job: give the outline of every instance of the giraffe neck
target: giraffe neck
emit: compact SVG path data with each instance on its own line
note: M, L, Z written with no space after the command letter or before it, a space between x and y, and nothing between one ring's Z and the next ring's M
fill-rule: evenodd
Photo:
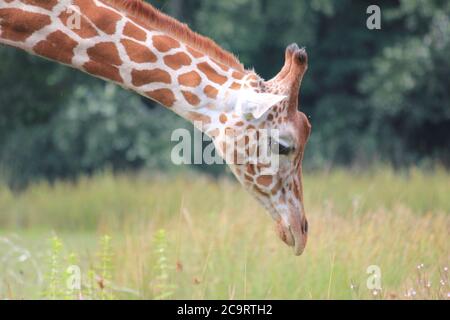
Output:
M0 0L0 43L16 47L75 68L92 75L115 83L158 102L192 122L201 122L207 131L211 124L220 122L220 116L224 114L225 101L243 86L245 71L236 69L214 59L189 44L179 40L165 32L143 26L139 21L117 6L113 5L114 1L102 0Z

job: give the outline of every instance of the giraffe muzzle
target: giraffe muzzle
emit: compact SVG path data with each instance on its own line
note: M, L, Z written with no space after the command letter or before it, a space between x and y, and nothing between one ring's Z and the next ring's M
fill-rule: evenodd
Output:
M299 257L304 251L307 242L308 228L308 223L305 217L298 214L294 214L290 213L287 219L280 219L277 223L277 232L281 240L294 249L294 254Z

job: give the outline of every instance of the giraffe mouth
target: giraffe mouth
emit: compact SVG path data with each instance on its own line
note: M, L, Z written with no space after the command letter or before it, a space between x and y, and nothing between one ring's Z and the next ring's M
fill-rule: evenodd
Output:
M292 219L288 222L284 222L282 219L277 222L277 232L281 240L287 244L288 246L292 247L295 255L299 256L303 253L306 246L307 238L306 234L301 227L300 223L291 223Z
M289 229L293 238L294 238L294 243L293 247L294 249L294 253L296 256L300 256L304 251L306 246L306 238L302 233L294 232L293 231L290 226L290 228Z

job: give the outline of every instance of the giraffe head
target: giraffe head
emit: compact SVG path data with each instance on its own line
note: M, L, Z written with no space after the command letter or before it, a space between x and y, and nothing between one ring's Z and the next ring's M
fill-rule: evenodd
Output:
M307 69L308 58L305 50L300 48L296 44L292 44L286 49L284 66L277 76L268 81L264 81L253 73L249 73L241 89L241 98L237 98L238 101L230 118L234 116L235 120L225 122L225 127L233 133L215 138L215 145L220 149L232 171L244 186L269 212L276 223L276 229L281 239L287 244L294 248L295 255L300 255L304 250L307 240L308 224L303 203L302 174L302 162L304 150L311 131L310 123L304 113L298 111L298 98L300 85L304 74ZM255 159L252 155L264 153L263 147L267 147L268 161L264 161L260 158ZM224 139L229 135L234 136L227 143Z

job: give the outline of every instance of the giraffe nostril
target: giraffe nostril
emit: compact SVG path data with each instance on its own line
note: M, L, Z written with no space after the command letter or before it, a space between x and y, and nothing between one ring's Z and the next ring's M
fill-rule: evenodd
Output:
M303 230L304 234L307 234L308 232L309 227L308 222L305 218L305 220L303 226Z
M305 49L303 48L299 50L298 49L297 54L296 52L297 58L300 64L306 64L308 59L308 56Z

